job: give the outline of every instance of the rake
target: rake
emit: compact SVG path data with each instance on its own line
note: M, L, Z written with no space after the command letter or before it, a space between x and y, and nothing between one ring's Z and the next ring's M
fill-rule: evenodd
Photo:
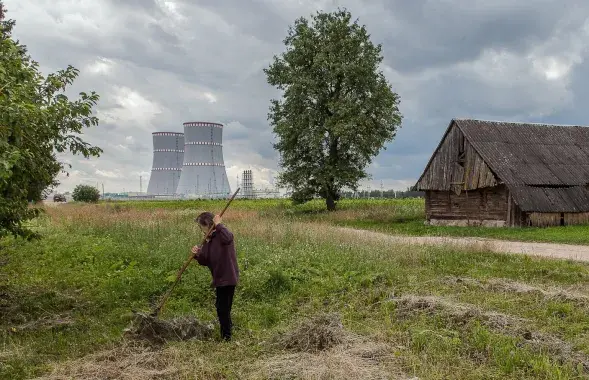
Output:
M157 318L163 308L165 303L169 297L175 287L179 282L183 273L190 264L196 255L191 252L191 253L178 272L175 281L170 288L164 295L156 306L156 308L150 313L150 317ZM221 218L237 194L241 188L238 188L228 201L224 208L219 215ZM202 241L200 247L202 247L207 241L214 227L214 225L209 228L209 229Z

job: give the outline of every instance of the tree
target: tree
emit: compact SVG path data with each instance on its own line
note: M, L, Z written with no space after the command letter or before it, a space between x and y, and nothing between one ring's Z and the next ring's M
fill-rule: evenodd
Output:
M74 190L72 196L74 201L83 202L93 203L98 201L100 197L100 193L98 189L92 186L84 185L78 185Z
M387 141L391 141L401 123L402 117L398 109L399 97L391 88L378 66L382 61L380 44L375 46L371 41L365 26L360 26L357 21L351 22L351 15L346 9L340 10L331 13L317 12L310 21L304 18L297 19L284 40L286 51L279 56L275 56L270 66L264 69L269 84L283 91L281 100L272 99L268 118L279 141L273 147L280 152L280 165L282 170L278 177L279 186L291 188L294 203L303 203L317 196L324 198L328 210L334 210L343 188L357 190L359 181L369 177L365 170Z
M39 72L38 65L28 54L26 46L12 39L12 31L15 24L14 20L5 20L5 8L0 0L0 237L10 234L30 239L39 236L23 225L25 221L35 218L41 212L39 208L28 206L29 202L39 202L51 187L59 185L56 177L61 172L67 173L64 164L58 161L56 154L68 151L74 154L81 153L84 157L99 156L102 150L83 141L80 135L84 127L96 126L99 120L90 114L99 97L94 91L89 95L82 92L78 100L70 101L64 93L67 86L71 84L78 74L78 70L70 66L63 70L44 76Z

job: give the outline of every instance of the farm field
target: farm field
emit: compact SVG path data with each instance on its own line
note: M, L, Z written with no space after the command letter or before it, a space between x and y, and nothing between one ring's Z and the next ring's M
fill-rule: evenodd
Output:
M324 211L325 207L324 202L318 200L299 206L292 206L288 200L239 200L236 207L243 210L258 211L261 216L274 216L291 220L320 222L347 227L377 231L398 235L419 236L478 237L515 241L542 242L569 244L589 245L589 226L577 226L538 228L503 228L424 226L425 215L423 199L409 198L407 199L345 199L338 204L338 212L331 214ZM215 201L152 201L142 202L129 201L115 203L122 207L130 207L144 209L170 209L203 208L221 209L224 203Z
M34 223L45 238L34 242L2 240L0 252L0 328L3 336L0 351L0 378L93 379L282 379L287 378L414 379L581 379L589 375L589 264L490 253L473 247L391 245L343 233L336 226L376 229L393 233L418 234L423 211L421 200L385 201L344 201L336 213L317 212L323 207L319 202L293 208L287 201L236 201L229 208L224 221L235 232L241 276L234 304L235 341L230 343L218 343L215 337L202 341L170 342L162 347L152 347L121 337L135 310L145 310L165 291L191 248L201 237L192 220L200 210L220 211L225 202L118 202L89 205L66 204L48 208L46 216ZM166 304L162 319L189 315L215 323L214 299L208 269L192 264ZM585 243L580 228L523 231L426 228L427 234L505 234L493 236L514 239Z

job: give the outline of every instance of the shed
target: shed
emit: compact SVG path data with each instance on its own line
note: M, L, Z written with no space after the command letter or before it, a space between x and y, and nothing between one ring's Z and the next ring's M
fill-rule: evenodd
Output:
M530 226L545 226L583 224L589 223L589 127L493 121L470 119L452 119L438 146L426 166L416 185L417 189L425 192L426 224L437 225Z

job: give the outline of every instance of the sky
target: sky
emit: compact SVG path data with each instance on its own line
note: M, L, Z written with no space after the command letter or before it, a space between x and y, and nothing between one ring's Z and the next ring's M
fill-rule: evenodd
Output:
M319 10L330 11L344 6L369 32L373 43L382 45L383 63L381 68L395 92L399 94L403 122L394 140L386 145L367 170L372 177L363 187L403 190L415 183L452 118L463 118L589 125L589 43L589 1L583 0L338 0L177 0L4 0L8 18L16 20L14 37L25 44L45 75L71 65L81 71L69 93L97 91L101 98L95 110L101 124L85 131L83 139L105 150L99 159L68 155L60 158L72 165L69 177L60 176L60 191L72 190L78 183L104 186L106 192L137 191L147 188L153 157L152 131L182 131L183 121L210 121L224 123L223 140L224 161L232 190L243 169L252 169L256 188L271 187L278 170L279 155L272 147L275 137L267 119L271 99L281 94L267 83L263 70L284 48L283 42L289 26L299 17L308 17Z

